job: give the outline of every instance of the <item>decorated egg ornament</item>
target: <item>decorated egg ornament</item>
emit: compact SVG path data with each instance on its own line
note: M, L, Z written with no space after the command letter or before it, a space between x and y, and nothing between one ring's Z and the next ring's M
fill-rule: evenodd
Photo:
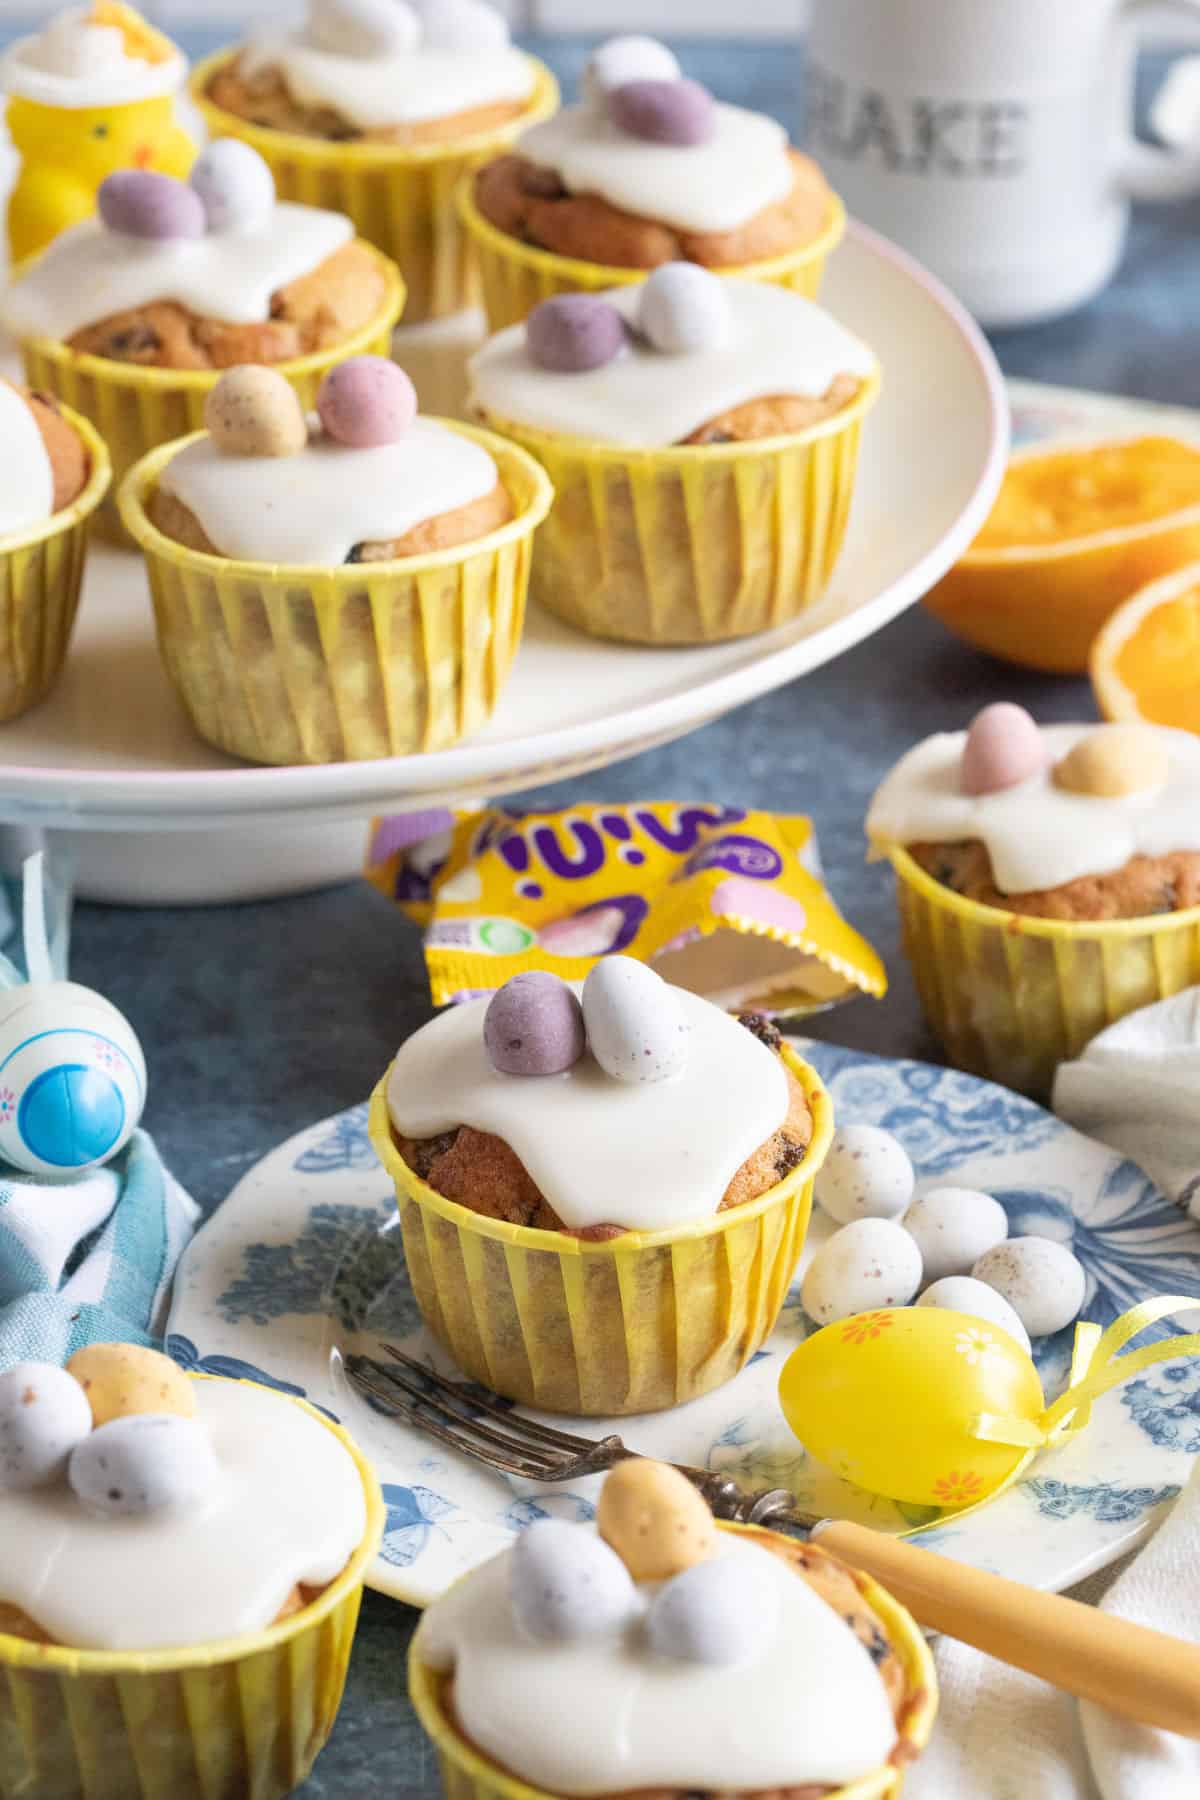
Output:
M780 1377L780 1401L788 1424L810 1455L866 1491L910 1504L961 1510L991 1496L1012 1481L1034 1452L1053 1446L1087 1426L1095 1399L1154 1363L1200 1353L1200 1334L1171 1337L1119 1354L1136 1334L1171 1314L1195 1312L1195 1297L1165 1296L1134 1307L1103 1332L1093 1323L1078 1326L1068 1391L1047 1408L1039 1376L1027 1351L995 1323L932 1305L866 1312L819 1330L789 1355Z

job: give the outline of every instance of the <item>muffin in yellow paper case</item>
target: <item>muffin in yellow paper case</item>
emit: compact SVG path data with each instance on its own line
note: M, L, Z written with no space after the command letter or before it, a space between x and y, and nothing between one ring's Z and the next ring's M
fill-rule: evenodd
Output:
M339 19L337 4L313 2L307 21L290 30L267 30L198 64L191 78L191 94L213 136L237 138L253 146L270 165L283 198L336 208L352 218L359 233L399 263L409 287L408 323L445 318L477 304L479 285L471 241L456 211L456 189L472 169L508 150L524 129L552 114L558 104L558 85L546 66L509 44L506 24L490 5L459 9L459 20L414 17L416 9L377 8L374 21Z
M372 1097L369 1124L375 1151L395 1184L409 1278L427 1327L466 1373L502 1395L549 1411L602 1416L658 1410L684 1403L733 1378L773 1329L801 1253L816 1178L833 1131L831 1100L817 1077L761 1014L735 1019L709 1002L665 983L643 964L617 954L600 960L582 987L582 998L557 976L532 968L516 975L489 1001L478 999L446 1010L405 1043ZM530 1022L502 1023L532 1007Z
M1200 742L1190 733L1146 725L1037 727L1022 708L1000 703L979 714L968 733L941 734L914 748L882 783L867 820L874 853L888 856L895 871L904 943L927 1019L956 1065L1041 1097L1049 1092L1057 1064L1076 1057L1095 1034L1130 1012L1200 981Z
M716 1525L704 1500L677 1469L639 1458L615 1468L600 1490L595 1524L536 1521L507 1549L462 1578L424 1614L409 1653L409 1694L422 1725L437 1748L447 1800L564 1800L565 1796L651 1791L676 1800L701 1782L757 1800L779 1793L819 1794L825 1800L893 1800L931 1736L939 1698L931 1654L915 1621L882 1586L820 1547L759 1527ZM515 1695L537 1691L538 1707L514 1705ZM623 1730L610 1729L618 1705Z
M813 304L782 288L720 278L689 263L670 263L655 271L640 287L554 298L486 343L469 365L472 413L538 457L553 481L557 498L534 555L532 596L557 616L595 636L647 644L700 644L737 638L785 624L821 599L842 546L853 496L862 423L879 395L880 368L870 349Z
M43 396L26 394L0 381L0 637L0 722L15 718L45 697L62 671L76 615L86 555L89 524L109 488L111 468L105 444L87 421Z
M118 483L144 453L202 425L206 399L225 368L252 363L276 366L310 408L323 375L344 358L363 353L387 354L406 296L397 268L355 233L349 218L332 211L279 202L266 163L245 145L210 145L184 182L146 169L124 169L106 179L99 190L99 212L61 235L42 253L17 267L0 309L18 343L29 385L60 398L93 421L108 445ZM98 520L108 535L125 542L114 503Z
M287 764L373 758L443 748L484 723L496 704L521 636L533 534L550 504L550 486L541 468L516 447L473 427L417 417L413 386L393 362L369 355L342 363L327 376L317 393L318 422L311 426L280 373L262 367L228 372L212 391L207 412L211 430L160 448L134 467L121 492L122 519L146 556L160 649L170 677L197 730L213 745L254 761Z
M26 1410L53 1414L57 1462L30 1469L21 1487L0 1493L0 1797L10 1800L281 1800L305 1779L330 1733L340 1704L366 1573L381 1540L385 1512L376 1476L345 1432L315 1408L253 1383L184 1375L158 1353L127 1345L92 1345L67 1366L24 1363L0 1377L0 1390L18 1382ZM301 1577L282 1607L270 1596L295 1570ZM57 1537L51 1574L41 1542L52 1521ZM278 1615L260 1628L242 1624L265 1606ZM68 1630L93 1647L71 1647Z
M542 301L568 292L595 292L642 281L652 269L682 259L725 275L779 284L804 297L816 298L827 258L845 233L845 210L814 161L789 147L785 129L764 115L720 103L701 85L687 79L667 45L639 36L613 38L596 49L583 72L578 102L524 133L510 154L499 156L462 180L457 203L479 261L489 326L494 332L521 321Z

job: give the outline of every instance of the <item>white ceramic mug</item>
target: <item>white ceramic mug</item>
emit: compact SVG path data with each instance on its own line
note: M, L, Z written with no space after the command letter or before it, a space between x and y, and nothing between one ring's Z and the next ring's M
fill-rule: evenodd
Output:
M1072 310L1106 285L1122 254L1131 198L1169 199L1200 190L1200 153L1174 154L1136 142L1131 131L1137 7L1126 0L813 0L807 56L809 146L853 214L896 240L938 274L987 325L1002 326L1032 322ZM1178 9L1200 19L1200 0L1173 0Z

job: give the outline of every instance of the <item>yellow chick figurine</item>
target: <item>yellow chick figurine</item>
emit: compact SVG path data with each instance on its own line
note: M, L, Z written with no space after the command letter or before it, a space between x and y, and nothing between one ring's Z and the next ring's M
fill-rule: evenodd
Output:
M92 5L61 12L40 34L17 41L0 64L0 86L8 95L7 124L22 165L8 205L9 250L13 263L37 252L61 232L94 214L99 185L113 172L135 166L183 178L190 171L198 147L175 119L175 98L186 76L186 62L170 41L147 25L134 10L114 0L93 0Z

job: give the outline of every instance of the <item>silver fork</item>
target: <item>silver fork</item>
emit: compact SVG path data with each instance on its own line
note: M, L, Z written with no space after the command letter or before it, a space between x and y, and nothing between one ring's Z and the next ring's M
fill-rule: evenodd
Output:
M379 1409L498 1472L542 1483L560 1483L606 1472L617 1463L641 1456L614 1433L596 1441L541 1424L511 1410L480 1387L447 1379L388 1343L383 1347L398 1367L386 1367L366 1357L350 1355L345 1364L350 1382ZM716 1518L730 1522L770 1526L807 1534L821 1517L798 1509L790 1491L780 1488L747 1493L734 1480L710 1470L675 1463L676 1467L707 1501Z

